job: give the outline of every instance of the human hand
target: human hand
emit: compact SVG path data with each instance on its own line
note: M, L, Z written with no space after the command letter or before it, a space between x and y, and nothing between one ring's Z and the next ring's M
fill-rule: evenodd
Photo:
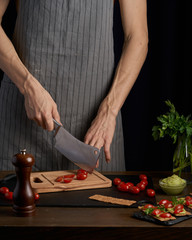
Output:
M38 125L45 129L51 132L54 128L53 118L58 122L60 123L60 118L59 114L57 110L57 106L56 104L50 95L35 78L32 77L32 79L26 81L24 87L25 91L24 93L25 103L25 107L28 118L35 121Z
M116 116L110 111L105 110L102 108L100 108L96 117L93 121L85 136L84 142L99 149L104 146L104 150L107 163L108 162L110 162L111 158L110 150L110 146L112 141L115 129L116 123ZM98 168L98 163L97 166Z

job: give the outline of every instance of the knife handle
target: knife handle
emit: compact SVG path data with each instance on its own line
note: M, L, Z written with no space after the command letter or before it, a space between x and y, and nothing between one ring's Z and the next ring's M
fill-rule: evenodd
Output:
M59 127L63 126L62 125L54 119L53 120L55 128L56 129Z

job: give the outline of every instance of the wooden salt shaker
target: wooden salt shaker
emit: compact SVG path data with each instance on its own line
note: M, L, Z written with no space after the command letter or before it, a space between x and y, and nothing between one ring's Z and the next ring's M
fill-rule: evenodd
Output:
M35 213L35 196L33 190L31 186L30 179L31 170L35 160L34 159L33 155L27 153L25 148L24 150L19 151L21 152L13 156L12 162L15 167L15 169L17 177L17 181L16 186L13 193L13 211L17 214L15 215L27 217L28 216L33 216Z

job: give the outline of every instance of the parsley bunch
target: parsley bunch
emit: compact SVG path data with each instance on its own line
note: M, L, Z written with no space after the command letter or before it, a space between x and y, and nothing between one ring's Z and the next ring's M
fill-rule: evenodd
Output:
M173 139L173 143L179 142L178 143L176 149L173 156L173 161L174 167L173 172L175 172L179 171L179 177L181 174L181 170L190 165L191 167L191 172L192 170L192 120L190 119L190 115L186 117L182 115L179 114L176 110L174 105L168 100L164 102L166 103L166 104L169 108L169 112L165 113L167 114L160 115L157 119L160 123L160 125L153 126L152 131L152 135L155 141L156 140L164 137L167 135Z
M169 137L173 138L173 143L177 143L176 142L179 135L186 135L186 137L191 137L192 135L192 120L190 120L190 115L186 117L182 115L179 115L174 106L168 99L166 102L165 100L166 105L171 109L168 110L170 111L165 114L161 115L156 119L161 123L161 125L153 126L152 131L153 132L152 135L155 141L156 139L162 138L166 135L171 136Z

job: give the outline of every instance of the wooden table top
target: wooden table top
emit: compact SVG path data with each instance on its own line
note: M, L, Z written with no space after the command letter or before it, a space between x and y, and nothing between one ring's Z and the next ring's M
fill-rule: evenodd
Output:
M165 237L169 237L169 239L182 239L190 239L190 234L192 237L192 218L175 225L167 227L139 220L132 217L133 213L138 210L134 208L109 208L63 207L37 207L35 216L31 217L18 217L14 215L11 207L0 206L0 236L13 237L23 237L23 239L31 239L37 236L47 237L49 239L58 239L54 236L65 236L65 239L98 239L99 236L102 239L124 239L128 237L132 239L162 239ZM170 197L164 194L159 187L158 182L160 178L170 175L168 172L142 172L148 176L152 176L157 201L164 198L170 199ZM102 173L105 174L116 174L139 175L141 172L132 172L114 173ZM185 195L192 191L192 185L188 185L182 194ZM9 172L0 172L0 179L4 177ZM188 174L184 176L188 178L192 176Z

